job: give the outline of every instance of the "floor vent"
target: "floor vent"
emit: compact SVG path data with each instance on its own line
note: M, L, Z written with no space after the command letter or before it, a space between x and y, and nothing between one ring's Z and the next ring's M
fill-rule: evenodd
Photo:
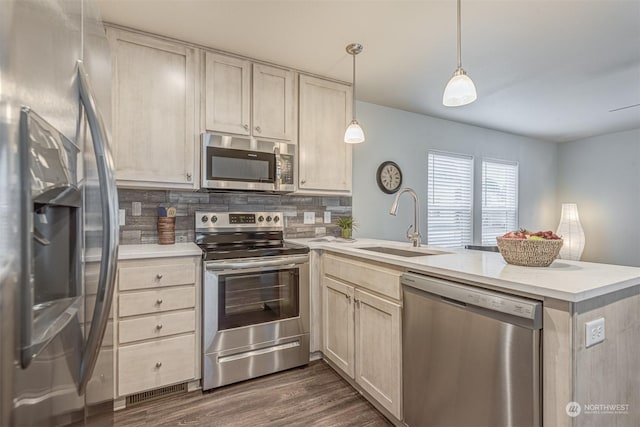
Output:
M187 391L187 383L184 383L147 391L132 395L126 397L126 406L128 407L144 403L162 398L179 394L186 393Z

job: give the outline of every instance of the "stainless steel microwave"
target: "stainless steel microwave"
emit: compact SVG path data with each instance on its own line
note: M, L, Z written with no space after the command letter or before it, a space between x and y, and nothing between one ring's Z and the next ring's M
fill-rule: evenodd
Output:
M201 190L236 190L284 193L295 191L295 163L296 145L287 143L271 141L242 136L237 136L215 133L203 133L201 142L202 146L201 157Z

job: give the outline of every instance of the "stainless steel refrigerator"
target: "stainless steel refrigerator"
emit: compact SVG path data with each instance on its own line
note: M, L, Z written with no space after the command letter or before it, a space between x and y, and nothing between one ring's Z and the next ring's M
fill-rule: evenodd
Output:
M79 424L111 424L113 405L113 328L111 310L118 246L117 197L109 145L111 115L110 54L97 7L88 0L2 0L0 11L0 426L41 426Z

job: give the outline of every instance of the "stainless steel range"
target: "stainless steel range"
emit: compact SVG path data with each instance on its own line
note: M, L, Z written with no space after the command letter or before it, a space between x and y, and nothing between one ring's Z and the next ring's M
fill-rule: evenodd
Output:
M209 389L309 363L309 284L308 247L283 242L282 212L223 213L195 212L196 243L203 249L203 371L203 390Z

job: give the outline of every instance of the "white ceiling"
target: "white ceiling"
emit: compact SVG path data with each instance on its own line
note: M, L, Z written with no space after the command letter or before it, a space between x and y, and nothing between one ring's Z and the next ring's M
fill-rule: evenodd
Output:
M365 48L357 58L357 99L423 114L546 140L564 141L640 127L640 106L609 113L608 111L640 103L640 0L552 0L466 0L462 1L462 29L463 65L478 88L478 100L468 106L453 108L443 106L441 100L444 87L456 65L456 0L420 1L394 0L345 1L197 0L98 0L105 21L139 29L351 82L351 59L344 47L351 42L361 42Z

